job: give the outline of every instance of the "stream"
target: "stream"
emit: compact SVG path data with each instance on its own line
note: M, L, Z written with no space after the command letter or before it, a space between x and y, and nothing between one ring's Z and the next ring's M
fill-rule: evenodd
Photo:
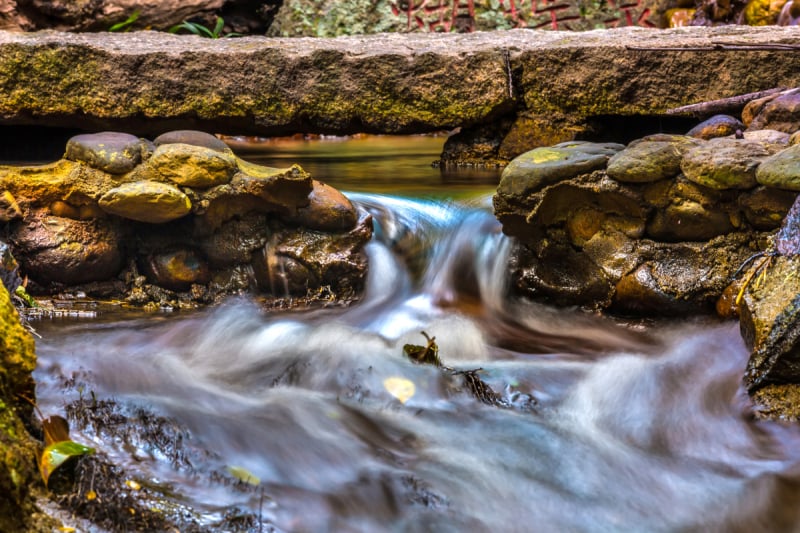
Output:
M229 531L231 509L254 518L241 531L354 532L446 532L787 531L800 529L800 432L795 426L756 420L740 382L748 356L736 323L701 318L667 322L610 320L576 310L559 310L510 297L504 271L511 245L490 211L497 172L448 175L430 167L444 139L424 137L376 140L374 153L366 141L297 142L245 157L261 163L298 162L316 178L343 189L358 207L373 214L377 231L367 249L371 266L364 296L355 306L299 312L264 311L247 298L234 298L218 308L191 313L153 314L100 313L97 319L37 321L39 366L36 372L38 404L45 414L63 413L67 404L89 396L94 403L113 399L131 423L150 413L175 423L169 443L157 445L134 432L122 437L91 426L73 429L73 439L99 448L147 489L188 512L204 531ZM422 331L435 339L444 368L412 362L403 353L404 344L426 345ZM472 395L463 378L471 370L496 393L498 401L490 404Z

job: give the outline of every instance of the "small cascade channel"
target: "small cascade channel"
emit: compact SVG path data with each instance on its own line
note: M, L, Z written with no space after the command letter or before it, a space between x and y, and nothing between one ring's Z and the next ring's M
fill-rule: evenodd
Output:
M558 310L509 297L505 268L512 243L500 232L485 191L454 201L352 191L347 196L374 217L377 232L368 247L370 271L364 298L352 307L301 312L264 311L247 299L234 299L218 308L190 314L119 317L38 323L38 401L45 414L58 413L77 402L101 405L113 400L119 420L133 426L155 418L169 420L170 428L159 439L135 429L114 433L95 424L73 428L73 438L98 448L165 505L184 510L187 522L203 531L416 532L515 531L783 531L797 529L800 519L800 430L754 419L740 381L748 356L735 322L619 323L574 310ZM444 369L410 361L403 353L405 343L424 345L423 331L436 339ZM474 371L501 399L492 406L471 394L458 371ZM232 527L231 510L250 518Z

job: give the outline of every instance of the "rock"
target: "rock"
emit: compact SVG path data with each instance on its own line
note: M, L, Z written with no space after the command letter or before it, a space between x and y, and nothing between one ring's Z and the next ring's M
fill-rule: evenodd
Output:
M704 144L686 151L681 163L681 168L686 178L700 185L716 189L749 189L756 186L756 169L761 162L775 152L777 148L773 146L758 142L726 138L716 138L708 141Z
M310 229L333 232L351 230L357 222L357 211L350 201L338 190L314 179L312 192L308 195L309 205L297 209L296 214L284 219Z
M744 131L745 127L743 123L734 117L727 115L716 115L699 124L690 130L686 135L705 140L732 135L738 130Z
M30 422L32 406L21 398L35 399L35 387L31 374L37 364L32 336L23 327L11 301L9 291L0 283L0 531L50 531L53 526L36 525L34 515L37 510L31 489L41 482L36 471L37 443L29 436L22 420Z
M785 149L762 161L756 172L756 179L759 184L770 187L795 191L800 191L800 145L793 145Z
M641 241L636 251L639 261L637 268L623 276L617 283L611 309L617 312L654 315L658 316L713 312L717 301L728 286L733 274L744 260L756 250L750 247L755 237L744 233L733 233L702 243L655 243L651 241Z
M124 257L121 247L124 242L124 234L114 222L108 219L102 219L82 221L51 216L43 210L26 217L25 221L15 223L11 226L9 238L13 253L20 263L22 272L43 287L48 287L55 283L73 285L95 281L103 281L114 277L121 270Z
M211 149L219 152L231 154L232 151L227 144L217 137L206 132L193 130L176 130L164 133L155 138L153 142L156 147L168 144L184 144Z
M780 93L774 93L748 102L744 107L741 115L743 124L748 127L750 126L755 116L759 114L766 104L770 102L781 95Z
M788 143L791 147L797 144L800 144L800 130L791 135L789 139Z
M790 134L800 130L800 93L797 92L778 96L766 102L754 117L748 126L749 130L770 129L785 132Z
M611 157L608 163L607 172L610 177L622 182L639 183L656 181L677 176L681 170L680 166L682 153L682 146L686 143L676 142L669 142L654 141L650 142L640 142L628 147Z
M763 283L750 283L740 306L740 325L743 337L751 353L745 377L745 382L751 391L771 382L800 382L800 347L798 343L800 332L796 325L800 319L800 276L796 275L800 267L800 255L773 257L767 269Z
M260 289L277 296L285 296L286 290L291 295L305 296L309 290L327 287L339 298L348 299L355 297L363 288L367 270L367 261L363 249L372 236L372 220L369 215L359 220L355 228L347 233L325 233L303 229L284 229L273 234L263 253L255 254L253 261L253 268Z
M105 212L125 218L154 224L166 222L180 218L188 214L191 210L191 203L188 197L176 187L163 183L151 181L136 182L124 184L110 190L100 198L99 205Z
M575 141L558 144L552 147L534 149L517 157L504 169L496 194L500 196L523 198L549 185L600 169L605 167L610 157L625 147L621 145L612 143L595 143Z
M85 1L63 0L3 0L0 4L0 29L7 29L15 31L32 31L46 29L53 29L61 31L107 31L114 24L125 20L134 12L140 13L133 28L139 29L151 27L164 30L185 20L196 20L200 17L206 17L213 20L212 14L223 7L225 0L166 0L155 2L143 2L136 0L101 0Z
M147 151L146 143L140 139L127 133L111 132L104 132L95 134L84 134L75 136L67 141L65 159L83 162L94 168L113 174L123 174L132 170L141 162L143 152Z
M747 131L743 132L743 137L745 140L777 145L786 145L790 144L790 135L776 130L764 129L762 130Z
M140 264L142 270L151 282L159 286L170 290L179 291L188 289L194 284L207 284L211 278L211 274L208 264L197 250L186 248L153 254L146 257Z
M22 212L13 194L7 190L0 194L0 222L4 223L21 218L22 216Z
M758 26L775 25L782 8L787 0L750 0L747 4L744 11L744 23L753 26Z
M797 0L789 0L784 3L778 18L777 25L780 26L795 26L800 24L800 2Z
M162 143L155 151L147 163L150 168L164 179L180 186L204 189L228 183L231 179L236 169L235 159L231 154L221 152L215 149L185 144L166 144Z
M753 227L759 230L772 230L778 228L788 212L796 197L797 193L762 186L740 196L739 204L746 219Z
M0 282L10 294L14 294L16 290L22 283L18 270L19 265L13 256L10 247L4 242L0 240Z
M224 268L239 264L250 263L253 253L263 249L271 233L268 227L266 217L255 213L250 213L239 218L235 218L222 223L220 227L209 236L197 240L199 246L211 265L215 268Z
M665 242L698 241L705 241L717 236L727 234L735 229L728 214L718 209L707 207L700 203L689 199L682 199L662 210L657 210L647 225L647 235L654 239Z

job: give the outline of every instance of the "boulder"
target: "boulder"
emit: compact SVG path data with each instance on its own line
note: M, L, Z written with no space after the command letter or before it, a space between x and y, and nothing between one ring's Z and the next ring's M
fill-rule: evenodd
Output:
M132 170L141 162L143 153L149 153L148 143L130 134L115 132L101 132L103 133L77 135L69 139L66 146L65 159L82 162L96 169L113 174L123 174Z
M773 230L778 228L791 207L797 195L793 192L762 186L739 196L739 204L746 219L753 227L759 230Z
M45 209L29 215L24 221L13 223L9 229L9 239L14 255L21 264L21 271L43 287L49 287L54 283L73 285L96 281L103 281L113 278L121 270L124 258L123 247L125 236L118 224L110 219L99 219L83 221L49 215Z
M793 145L785 149L762 161L756 172L756 179L759 184L770 187L794 191L800 191L800 145Z
M187 195L176 187L168 184L152 181L141 181L121 185L110 190L100 198L99 205L107 213L134 220L154 224L163 223L183 217L191 211L191 203Z
M228 183L231 179L236 169L236 161L232 154L219 151L213 148L180 143L161 143L146 164L149 169L163 180L169 181L179 186L206 189L211 187Z
M263 250L271 234L266 216L256 213L249 213L226 221L210 235L194 239L213 268L225 268L240 264L247 264L251 262L252 255L259 250Z
M149 281L157 286L176 291L187 290L194 284L207 284L211 278L211 273L207 261L197 250L190 248L179 249L150 254L141 260L140 265L141 271L147 276Z
M497 195L523 199L549 185L600 169L605 168L610 157L623 149L623 145L611 143L597 143L574 141L557 144L551 147L536 148L515 158L503 171L497 191Z
M334 232L350 230L355 226L358 217L355 207L343 194L336 189L314 179L312 192L308 195L309 205L296 209L296 213L284 219L313 230L330 231Z
M700 185L716 189L750 189L756 187L756 169L761 162L778 150L776 146L754 141L726 138L716 138L708 141L704 144L686 151L681 162L681 168L686 178Z
M686 133L689 136L705 140L732 135L738 131L742 131L746 128L743 123L734 117L727 115L715 115L699 124Z
M800 92L792 92L792 93L780 95L765 102L761 108L754 115L748 126L749 130L770 129L785 132L790 134L800 130Z

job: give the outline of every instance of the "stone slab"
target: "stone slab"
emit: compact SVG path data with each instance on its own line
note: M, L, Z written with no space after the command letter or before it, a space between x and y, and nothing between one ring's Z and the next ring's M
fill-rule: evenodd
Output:
M524 112L528 116L591 117L607 115L658 115L671 107L800 82L800 54L795 50L755 50L759 45L780 43L800 45L800 27L694 27L658 30L631 27L578 33L523 29L463 34L385 34L324 39L251 37L215 40L153 32L75 34L52 32L24 33L0 32L0 125L31 124L98 130L107 129L149 135L170 129L190 128L222 133L272 135L297 133L417 133L490 123L499 116ZM752 48L735 50L696 50L717 45L747 44ZM630 47L650 47L656 50L635 50ZM659 48L689 48L680 52Z

